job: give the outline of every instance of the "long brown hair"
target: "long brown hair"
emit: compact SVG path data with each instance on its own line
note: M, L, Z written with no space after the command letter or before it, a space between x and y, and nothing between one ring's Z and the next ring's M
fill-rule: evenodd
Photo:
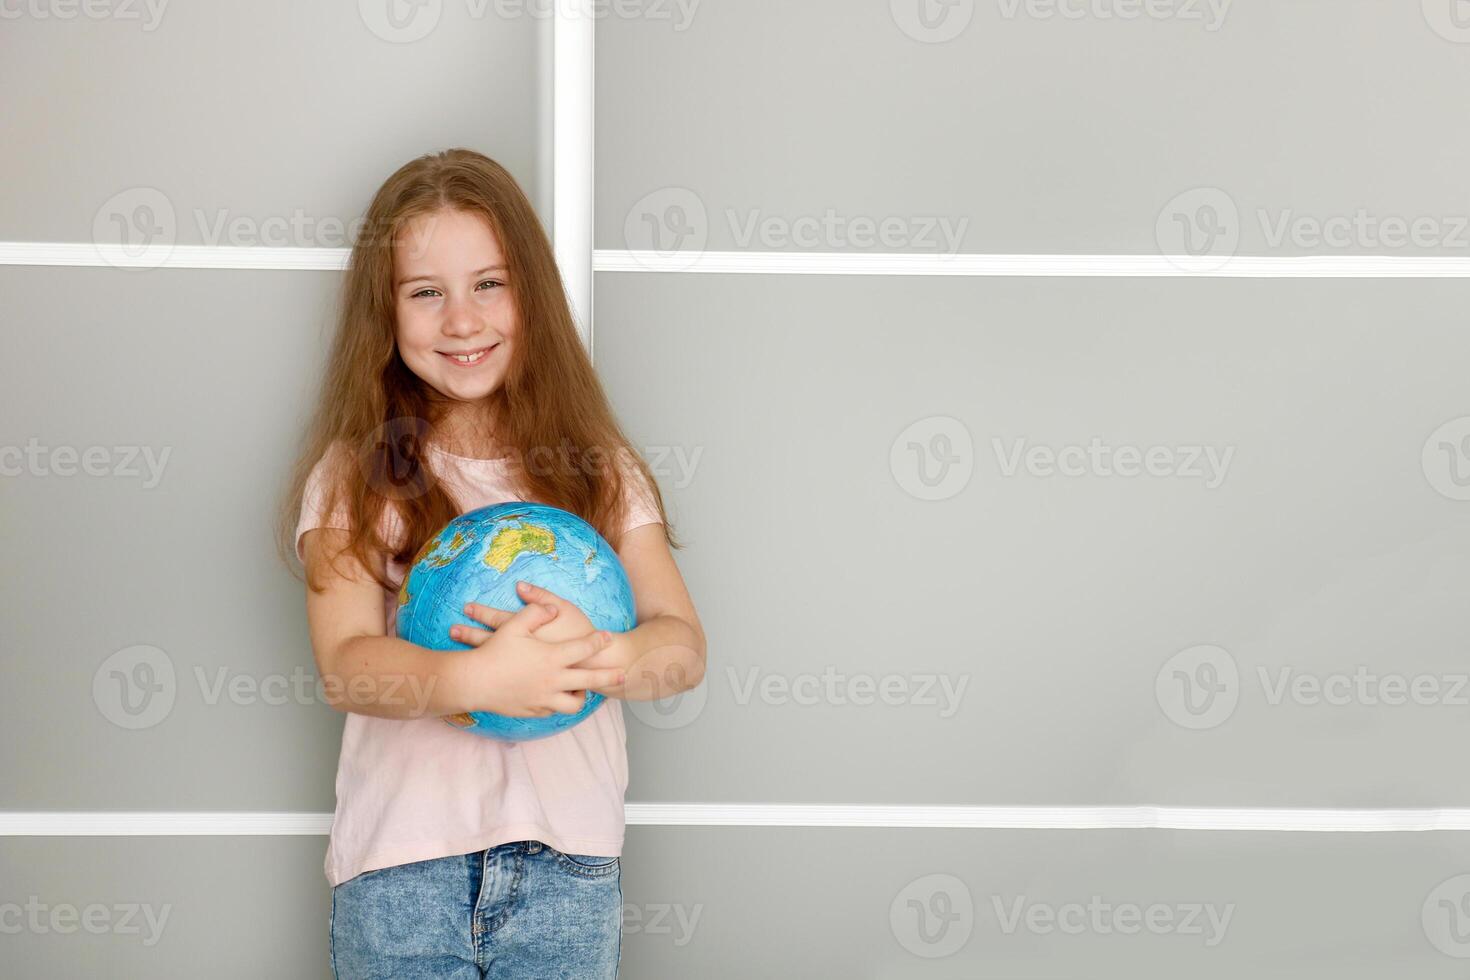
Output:
M654 474L621 430L574 323L551 244L521 187L501 165L476 151L458 148L416 158L391 175L374 196L352 249L341 292L339 317L317 404L280 507L278 542L281 555L295 574L295 531L308 478L318 460L328 458L325 507L329 515L345 501L351 529L348 549L386 590L394 588L381 564L385 554L407 565L439 530L463 510L425 463L424 452L447 406L400 358L396 341L393 244L411 219L446 208L479 214L487 219L501 247L519 323L504 382L484 400L496 444L509 450L510 473L522 498L555 506L584 518L616 548L626 513L623 487L631 470L645 479L671 547L678 548ZM393 507L402 533L384 541L379 524ZM317 576L308 568L306 582L317 592Z

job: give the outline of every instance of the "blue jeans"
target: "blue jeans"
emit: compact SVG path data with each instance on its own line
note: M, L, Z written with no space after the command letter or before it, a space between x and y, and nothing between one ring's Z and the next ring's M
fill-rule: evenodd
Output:
M517 841L488 849L365 872L333 888L330 933L333 972L339 980L445 978L516 980L600 980L617 977L623 919L620 858L567 854L538 841Z

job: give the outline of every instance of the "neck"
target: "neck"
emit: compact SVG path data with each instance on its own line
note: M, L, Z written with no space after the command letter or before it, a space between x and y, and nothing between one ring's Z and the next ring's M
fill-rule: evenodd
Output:
M461 404L450 409L434 428L434 440L447 452L465 457L491 459L503 455L503 450L493 437L494 425L488 412L478 410L479 406Z

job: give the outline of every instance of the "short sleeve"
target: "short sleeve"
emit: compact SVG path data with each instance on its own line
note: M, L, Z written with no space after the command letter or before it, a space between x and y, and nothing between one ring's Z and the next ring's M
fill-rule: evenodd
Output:
M304 488L301 509L295 535L295 547L298 558L304 566L305 560L302 538L307 531L322 527L352 530L345 497L339 499L336 507L329 516L325 511L326 499L332 476L341 472L335 464L340 462L340 457L329 452L318 461L310 472Z
M647 481L638 467L629 463L623 466L624 486L624 497L627 502L627 512L622 532L626 533L636 527L646 524L663 522L657 505L653 498Z

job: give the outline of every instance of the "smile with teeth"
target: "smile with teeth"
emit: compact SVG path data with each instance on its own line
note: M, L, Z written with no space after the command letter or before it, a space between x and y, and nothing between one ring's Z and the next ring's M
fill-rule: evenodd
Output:
M496 345L492 345L474 351L461 353L439 352L448 359L457 364L466 366L476 364L483 360Z

